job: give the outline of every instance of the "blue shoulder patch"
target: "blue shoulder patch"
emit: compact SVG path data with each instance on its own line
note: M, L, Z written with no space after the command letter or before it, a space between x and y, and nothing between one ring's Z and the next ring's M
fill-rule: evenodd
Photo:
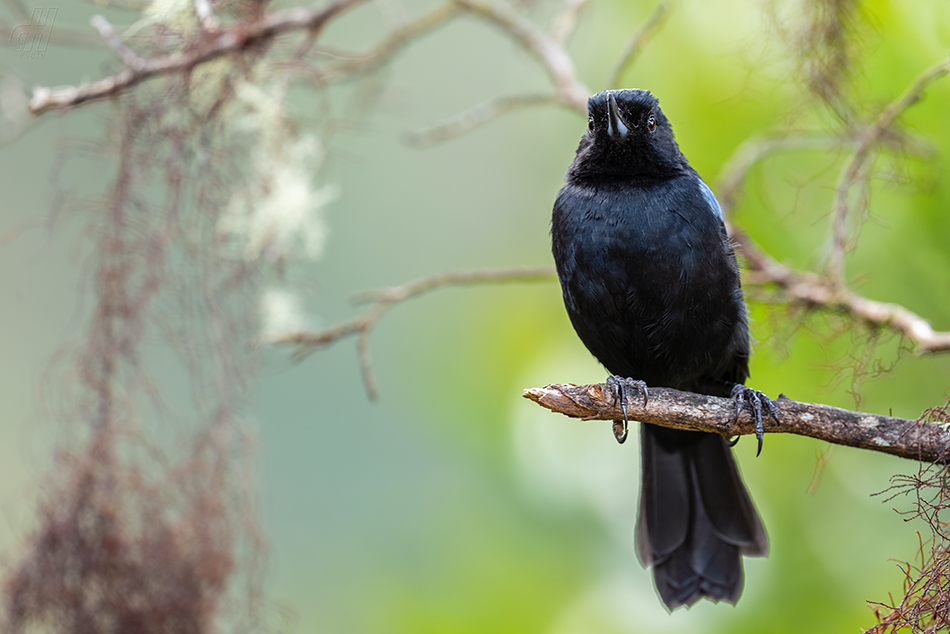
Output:
M724 221L723 213L719 202L712 190L702 179L699 179L700 189L704 197L714 214L722 221Z

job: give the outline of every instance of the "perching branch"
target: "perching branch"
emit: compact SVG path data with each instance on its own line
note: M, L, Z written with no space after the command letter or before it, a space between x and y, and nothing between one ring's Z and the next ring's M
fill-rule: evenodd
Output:
M286 334L270 339L269 343L296 345L293 355L295 360L302 360L320 348L326 347L344 338L356 336L362 377L369 398L374 401L378 394L373 376L369 346L369 335L380 319L395 305L403 301L446 286L463 286L519 282L549 281L556 278L552 268L536 268L532 269L511 269L492 271L458 272L435 275L392 287L360 293L354 297L354 304L373 303L371 307L362 315L317 333L299 332Z
M800 402L781 397L773 400L779 412L779 422L766 417L763 421L766 433L790 433L814 438L836 444L877 451L911 459L929 462L942 462L947 459L950 446L950 433L939 425L900 418L849 411L825 405ZM630 419L671 428L718 433L727 437L754 434L754 422L748 412L744 410L737 423L733 399L708 396L666 388L650 388L648 402L645 409L639 399L630 399L627 410ZM554 384L543 387L525 389L523 396L551 410L574 418L611 421L624 418L619 402L606 384L583 385Z

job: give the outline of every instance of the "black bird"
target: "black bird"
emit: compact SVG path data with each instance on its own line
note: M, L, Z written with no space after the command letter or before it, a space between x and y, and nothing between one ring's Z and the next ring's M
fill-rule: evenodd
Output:
M650 91L630 89L601 92L588 100L588 125L554 206L552 224L553 252L568 314L580 339L613 376L608 379L626 410L626 390L634 389L647 399L647 384L736 399L737 415L744 402L754 410L760 451L762 408L775 417L775 408L765 395L742 385L749 375L750 338L738 264L717 199L679 150L670 124ZM735 604L743 589L742 556L765 556L769 547L764 527L745 488L726 439L715 434L674 430L641 424L641 491L636 533L637 556L644 566L652 566L656 589L668 609L697 602L701 597ZM613 426L620 443L626 438L626 420Z

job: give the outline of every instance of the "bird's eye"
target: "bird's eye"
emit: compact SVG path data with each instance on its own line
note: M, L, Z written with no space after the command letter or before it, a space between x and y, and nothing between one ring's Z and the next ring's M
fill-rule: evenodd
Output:
M593 116L589 116L588 121L588 131L593 134L594 128L594 120Z
M651 114L648 119L647 121L647 125L648 129L651 133L655 131L656 127L656 120L655 115Z

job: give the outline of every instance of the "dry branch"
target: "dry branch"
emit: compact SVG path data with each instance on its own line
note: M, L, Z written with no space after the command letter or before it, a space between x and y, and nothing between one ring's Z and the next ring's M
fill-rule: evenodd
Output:
M837 280L811 271L794 270L777 261L757 244L741 228L728 221L738 201L739 194L751 167L775 152L845 146L852 138L859 148L870 147L870 142L883 140L882 136L900 113L921 96L924 88L947 72L946 65L936 65L916 79L908 91L888 107L875 125L857 130L845 137L805 134L749 140L739 146L725 163L717 182L717 190L731 239L737 243L745 259L747 275L745 281L747 285L778 288L782 291L775 299L811 310L827 310L853 318L873 329L886 329L897 333L914 344L918 353L937 353L950 351L950 331L935 331L926 319L897 304L871 300L839 284Z
M636 59L643 47L659 29L668 14L669 8L668 2L662 2L656 8L649 18L632 37L614 70L607 85L612 89L620 88L627 71Z
M436 123L430 127L407 134L407 141L416 147L425 148L447 140L459 137L500 117L513 111L544 104L561 104L562 100L557 94L527 94L503 97L479 104L454 116Z
M743 231L732 225L729 236L738 243L745 258L748 274L747 283L760 286L774 285L782 290L780 300L807 308L833 311L853 318L874 329L885 329L893 331L915 344L916 351L920 353L950 352L950 331L939 332L934 330L927 320L900 305L872 300L845 288L838 287L831 281L812 272L796 271L780 263L765 252Z
M853 151L843 167L836 189L832 227L832 250L829 268L832 281L839 285L844 286L844 255L847 250L846 237L846 226L849 213L849 192L854 185L862 182L866 185L867 177L863 176L873 147L877 142L891 127L897 118L910 106L919 101L927 87L937 80L948 74L948 61L944 60L932 66L916 77L909 88L899 97L883 110L874 124L866 127L856 139Z
M717 179L715 191L725 217L728 221L738 203L738 194L751 168L767 157L782 151L835 148L844 145L848 140L825 134L815 134L802 133L763 138L755 137L748 139L736 147L729 159L724 163Z
M536 57L554 84L560 99L585 113L589 91L577 78L573 62L563 47L553 39L539 30L532 22L503 4L494 5L478 0L454 0L457 5L470 12L485 19L512 37L528 51Z
M296 345L293 356L297 360L302 360L318 349L332 344L347 337L356 336L362 377L369 398L374 401L377 396L376 384L373 377L369 345L369 335L377 323L395 304L442 287L522 282L550 281L556 278L553 268L536 268L532 269L509 269L493 271L458 272L446 273L423 278L394 287L358 293L354 298L354 304L373 303L372 307L362 315L317 333L302 332L290 333L270 339L269 343Z
M359 54L349 56L331 68L327 75L330 79L342 75L375 71L390 61L395 55L409 44L414 42L446 23L461 12L461 8L453 4L440 6L426 14L392 32L389 37L372 49Z
M119 35L105 17L101 15L96 15L91 18L90 23L99 33L103 39L123 61L129 69L141 69L145 63L145 60L137 55L127 46L122 41Z
M800 402L781 397L772 401L779 411L779 423L767 417L763 421L766 433L792 433L842 445L882 452L906 458L931 462L944 462L948 456L950 433L938 425L893 417L849 411L825 405ZM650 388L647 408L637 398L630 401L627 411L630 419L671 428L718 433L727 437L755 434L754 422L746 410L736 421L733 399L708 396L666 388ZM619 402L605 384L583 385L553 384L540 388L532 388L524 390L524 397L558 413L585 420L616 420L624 418Z
M428 128L411 133L408 137L409 142L417 146L426 147L467 133L509 112L527 107L546 104L561 105L582 113L586 112L586 103L589 91L578 79L573 63L563 46L573 30L585 0L569 0L560 14L555 18L551 35L547 35L528 19L506 4L489 4L480 0L453 0L453 6L484 19L507 34L535 57L555 86L551 93L525 94L501 97L475 106Z
M554 42L563 47L568 43L576 28L581 13L589 0L566 0L562 9L552 20L549 29L549 36Z
M241 24L211 33L204 33L201 39L183 51L165 56L145 59L136 67L128 67L118 74L94 82L62 88L36 87L30 102L30 112L36 116L50 110L67 108L91 101L111 97L153 77L188 71L199 65L212 61L222 56L246 50L250 46L272 40L278 36L289 32L305 30L317 32L330 20L342 12L367 0L339 0L319 9L298 8L277 12L251 24Z

